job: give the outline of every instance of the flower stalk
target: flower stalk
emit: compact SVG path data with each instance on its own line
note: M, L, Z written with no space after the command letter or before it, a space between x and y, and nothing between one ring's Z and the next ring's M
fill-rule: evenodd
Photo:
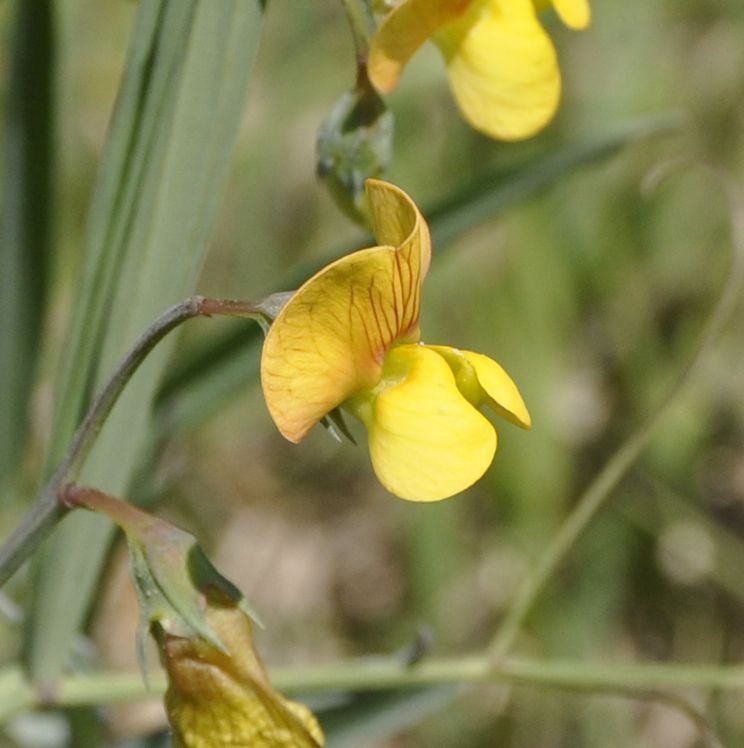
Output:
M375 30L374 18L368 3L364 0L341 0L350 25L354 42L358 67L363 68L366 64L370 42Z
M269 315L270 297L257 302L215 299L193 296L171 307L151 324L120 361L107 383L93 401L86 415L77 430L63 459L44 487L37 501L0 549L0 587L4 584L33 552L53 528L71 508L59 499L64 487L75 480L103 425L126 385L147 356L164 337L187 320L200 316L230 316L249 317L262 321Z

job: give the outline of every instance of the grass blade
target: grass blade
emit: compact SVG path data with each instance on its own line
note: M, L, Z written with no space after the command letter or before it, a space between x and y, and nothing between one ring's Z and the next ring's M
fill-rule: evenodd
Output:
M179 0L145 0L140 4L117 107L103 158L89 220L86 265L59 391L51 463L59 458L93 389L98 389L135 338L162 310L192 292L225 182L245 100L249 73L258 43L262 4L256 0ZM111 532L96 516L70 516L45 546L37 564L34 601L27 644L28 661L33 677L43 682L54 681L63 668L72 638L86 613ZM168 341L142 367L112 413L81 475L81 480L115 494L127 495L128 484L146 442L150 416L149 404L169 355Z
M52 103L54 48L54 35L51 0L18 4L14 45L5 115L3 167L3 202L0 220L0 391L3 403L0 409L0 476L11 476L23 446L27 423L27 410L38 350L38 342L44 309L52 209L52 134L54 126Z

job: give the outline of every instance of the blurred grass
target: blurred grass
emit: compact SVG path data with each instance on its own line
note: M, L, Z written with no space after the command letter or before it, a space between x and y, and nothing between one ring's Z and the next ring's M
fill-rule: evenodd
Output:
M708 159L741 178L744 164L744 14L739 0L617 4L595 0L593 28L579 35L551 24L561 55L567 92L557 122L533 142L511 145L490 142L471 132L456 116L435 52L421 51L390 101L398 119L393 178L424 206L446 200L455 187L506 170L546 149L614 130L621 122L673 110L690 122L681 138L642 144L567 179L462 235L446 255L437 255L425 291L425 339L480 350L498 358L521 385L536 424L531 435L503 426L499 455L487 477L461 498L434 507L397 503L375 484L364 449L335 445L321 431L296 448L276 436L255 387L238 394L205 423L170 440L156 470L144 477L163 499L163 509L209 542L225 572L244 589L269 626L261 641L270 662L295 662L398 649L424 624L433 631L435 652L460 651L487 641L527 564L537 555L576 495L624 436L644 416L673 376L721 285L729 245L724 208L705 182L693 176L675 180L649 199L639 189L648 170L673 157ZM735 571L744 561L744 410L741 312L696 385L688 392L608 511L591 527L531 617L519 647L532 655L625 660L740 662L744 656L744 606ZM316 264L332 249L364 242L314 181L313 145L316 128L342 90L353 82L352 49L343 17L334 4L274 4L269 9L250 118L245 118L224 206L197 290L208 295L250 297L270 291L300 267ZM485 689L387 743L398 748L494 745L510 748L692 748L696 738L683 718L654 705L519 689L508 698ZM69 249L80 242L79 223L87 197L77 185L90 183L115 76L106 39L121 39L121 4L107 0L115 15L96 14L97 32L75 47L71 90L77 91L75 135L67 138L60 191L67 208L58 244ZM702 700L728 746L744 743L741 699L704 694ZM182 337L176 361L182 361L229 323L194 324ZM135 647L126 628L115 637L98 634L103 659ZM109 595L98 616L132 616L125 597ZM235 356L236 379L255 364L255 350ZM65 299L69 271L61 267L55 297ZM80 19L98 3L79 0ZM44 431L45 409L39 406L36 431ZM122 735L127 721L114 721Z
M28 437L29 401L36 370L39 338L46 309L49 260L54 210L52 195L54 157L53 138L55 118L53 102L56 35L50 0L42 0L34 3L24 3L15 8L14 31L4 111L3 172L2 212L0 216L0 390L4 395L4 405L0 412L0 490L10 490L10 480Z
M86 251L77 288L75 311L65 345L49 459L52 468L61 456L91 393L107 381L114 365L153 318L192 289L223 185L245 99L248 76L258 40L261 14L257 4L226 3L218 8L198 2L171 5L154 0L140 5L123 81L94 192L86 236ZM70 644L87 608L111 534L105 524L90 515L76 517L62 525L45 546L36 564L34 604L27 625L27 656L32 676L43 682L53 682L68 661ZM100 434L80 479L124 496L148 427L148 404L167 359L168 344L153 355L129 387Z

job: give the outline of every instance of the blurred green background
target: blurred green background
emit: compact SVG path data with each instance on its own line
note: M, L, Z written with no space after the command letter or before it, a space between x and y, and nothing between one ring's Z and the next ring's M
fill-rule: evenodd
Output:
M392 498L377 484L364 448L338 444L318 428L298 447L283 441L267 416L255 375L259 348L237 350L219 376L198 379L161 400L162 450L141 472L141 498L199 537L221 570L243 590L266 624L258 642L268 664L298 664L397 651L426 629L437 655L473 651L488 642L517 585L584 487L624 438L648 416L692 349L725 278L731 253L726 206L714 183L700 169L682 169L653 192L642 188L648 175L671 161L709 161L740 177L744 156L744 7L739 0L667 0L654 3L593 0L593 25L585 33L570 32L546 13L564 73L564 99L556 121L534 140L518 144L494 143L471 130L457 115L436 49L418 53L389 103L396 116L395 156L388 177L407 191L427 214L469 185L503 183L542 155L596 141L648 117L677 113L682 123L673 133L638 139L613 155L592 160L436 247L425 289L422 327L424 340L481 351L499 360L519 384L535 423L530 434L503 424L496 461L485 477L464 495L438 504L416 506ZM744 653L744 361L741 310L642 458L570 555L532 613L517 648L524 655L612 662L647 661L739 663ZM320 122L354 79L353 48L340 4L273 1L268 9L257 70L219 223L197 288L203 295L250 298L290 288L297 274L367 239L336 207L315 177L314 144ZM57 354L75 290L84 218L137 4L120 0L67 0L57 3L57 155L52 270L43 339L45 347L31 408L32 434L15 499L2 504L3 535L10 530L33 487L48 426ZM496 746L507 748L692 748L700 738L687 718L664 704L602 695L501 687L479 687L390 738L368 740L392 748ZM81 658L84 663L134 669L137 608L120 548L112 554ZM163 729L160 711L152 706L106 710L100 745L138 746L134 736ZM690 693L727 746L744 745L744 694ZM189 323L181 335L172 374L213 338L251 323L215 319ZM25 739L43 720L36 715L12 723L0 746L56 746L54 725ZM0 5L1 77L7 78L14 3ZM18 624L0 618L0 654L10 660L18 646ZM24 578L9 589L23 608Z

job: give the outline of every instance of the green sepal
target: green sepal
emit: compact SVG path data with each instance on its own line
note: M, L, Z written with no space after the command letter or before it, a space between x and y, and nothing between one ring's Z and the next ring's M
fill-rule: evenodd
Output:
M107 517L121 527L127 536L135 584L140 604L140 626L139 635L141 664L145 637L156 623L170 634L189 636L195 634L226 655L228 651L208 624L206 615L208 598L218 598L232 603L257 623L262 625L238 588L218 572L201 548L193 535L159 518L153 516L127 503L93 490L82 490L84 497L79 503Z
M286 292L277 292L264 297L255 303L255 314L250 315L259 324L266 335L270 326L287 303L294 295L296 291L290 291Z
M185 627L226 654L226 649L206 623L206 603L205 594L208 588L216 588L237 604L242 596L229 581L220 576L203 553L192 536L164 522L159 522L144 536L138 536L131 532L127 532L136 583L142 609L143 624L149 625L158 621L169 633L179 633Z
M323 427L330 433L333 438L342 443L344 438L348 439L352 444L357 445L357 443L344 419L340 408L335 408L322 418L320 422Z

